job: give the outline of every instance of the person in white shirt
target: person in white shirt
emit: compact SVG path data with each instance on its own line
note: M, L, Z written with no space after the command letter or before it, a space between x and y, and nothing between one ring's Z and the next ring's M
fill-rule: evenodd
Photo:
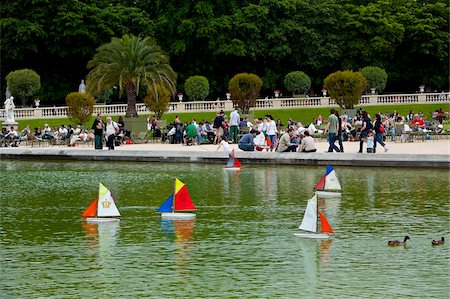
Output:
M17 147L18 145L18 133L15 129L14 127L11 127L9 132L4 136L5 139L9 141L7 145L9 144L9 145L13 147ZM15 142L13 143L15 144L11 144L11 143Z
M107 145L109 150L114 150L114 141L115 135L119 132L119 128L117 124L113 121L112 121L111 117L107 117L106 120L107 121L106 126L106 131L105 131L107 139Z
M257 124L257 129L258 133L260 133L264 131L264 123L262 119L263 118L258 118L256 122Z
M272 115L267 114L265 120L264 125L264 129L268 138L268 146L270 147L269 150L271 153L276 146L276 135L277 131L276 124L272 116Z
M232 112L231 111L230 118L230 142L238 143L238 138L239 126L240 116L238 112L237 111L238 108L236 106Z

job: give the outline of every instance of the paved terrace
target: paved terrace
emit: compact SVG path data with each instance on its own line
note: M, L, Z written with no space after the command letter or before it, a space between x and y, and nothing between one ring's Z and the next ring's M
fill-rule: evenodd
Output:
M322 165L330 164L344 166L373 166L422 167L445 168L450 169L450 139L409 143L387 142L389 151L385 153L382 147L378 145L376 154L358 153L359 142L344 142L345 153L325 153L329 145L325 142L316 142L317 152L311 153L244 152L238 149L236 144L231 146L236 149L236 155L243 164L273 164ZM100 161L164 162L211 163L226 163L227 155L222 149L217 150L218 146L214 145L188 146L176 144L141 143L116 147L114 151L110 151L105 148L101 150L96 150L90 147L76 147L72 148L65 146L35 147L23 146L15 148L0 148L0 159L31 159L35 160L54 159Z

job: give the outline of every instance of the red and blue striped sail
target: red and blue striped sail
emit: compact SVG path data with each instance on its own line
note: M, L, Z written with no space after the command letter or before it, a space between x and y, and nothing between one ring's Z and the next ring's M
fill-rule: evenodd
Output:
M165 202L158 208L157 212L162 212L160 213L167 212L172 212L173 200L173 194L171 194Z

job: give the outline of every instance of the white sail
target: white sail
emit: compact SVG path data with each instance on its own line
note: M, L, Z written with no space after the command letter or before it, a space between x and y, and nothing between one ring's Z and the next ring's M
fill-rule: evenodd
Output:
M116 217L120 216L120 214L117 208L109 190L104 186L100 184L99 196L97 213L97 217Z
M326 174L325 182L325 186L324 190L341 190L341 186L334 170L332 170L327 176Z
M312 198L308 200L307 206L305 212L301 225L300 224L299 229L307 231L314 232L314 234L317 230L317 198L316 193Z

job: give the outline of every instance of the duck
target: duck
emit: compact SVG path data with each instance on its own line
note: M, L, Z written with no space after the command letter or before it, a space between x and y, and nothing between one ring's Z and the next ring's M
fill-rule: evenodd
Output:
M388 246L397 246L406 245L406 241L411 239L408 237L410 236L405 236L404 240L403 242L398 240L394 240L388 241Z
M444 244L444 237L440 237L442 238L439 240L432 240L432 245L440 245Z

